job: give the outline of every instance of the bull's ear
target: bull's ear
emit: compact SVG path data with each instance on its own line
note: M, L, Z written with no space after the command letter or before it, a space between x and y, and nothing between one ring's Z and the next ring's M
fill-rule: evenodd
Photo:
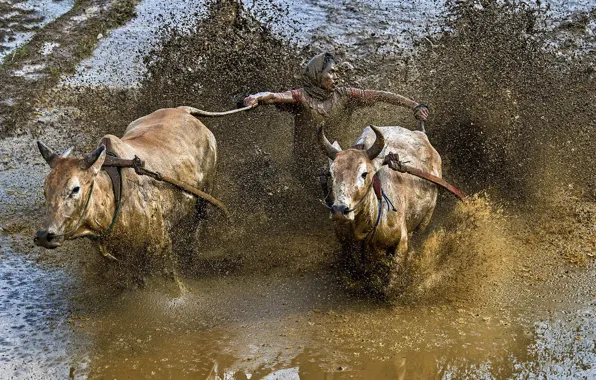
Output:
M70 147L63 152L60 156L60 157L64 158L68 157L71 153L74 147L70 146L72 147Z
M332 145L337 151L341 151L342 149L339 144L337 140L335 140ZM332 164L333 160L332 160L328 158L329 167Z
M55 159L59 156L55 153L48 147L40 141L37 141L37 145L40 152L45 161L48 163L51 168L53 167L53 163L55 163Z
M97 149L90 153L84 156L82 165L83 169L87 170L87 169L91 170L92 174L95 175L100 171L103 164L105 160L106 154L106 149L105 145L101 144Z

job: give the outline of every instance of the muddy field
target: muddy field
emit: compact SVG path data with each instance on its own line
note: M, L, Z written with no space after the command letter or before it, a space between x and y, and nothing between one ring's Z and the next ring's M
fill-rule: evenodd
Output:
M164 4L148 0L137 2L51 2L61 10L43 17L31 10L11 14L6 35L17 36L34 22L35 34L29 43L9 52L0 68L0 203L0 373L2 378L92 378L325 379L596 378L596 287L593 257L596 253L596 128L594 61L596 10L590 2L514 3L488 1L405 2L249 2L244 6L231 0ZM431 115L427 128L429 139L442 155L444 177L471 196L466 205L441 192L431 227L416 237L408 254L410 287L390 300L379 299L368 287L348 281L336 265L339 248L327 212L291 173L292 116L275 108L262 106L250 112L217 119L201 119L218 138L220 161L215 193L233 212L232 224L213 211L197 236L194 258L180 270L185 292L173 281L156 274L132 285L117 263L104 259L89 240L75 240L52 252L33 245L33 237L45 217L42 183L49 169L35 148L37 139L60 151L74 144L76 156L91 151L105 133L121 135L129 122L158 108L185 105L212 110L232 109L241 97L260 91L280 91L300 86L300 68L309 57L324 50L332 50L342 63L341 80L350 85L394 91L430 105ZM380 105L355 112L347 129L335 137L348 146L367 124L417 127L411 111ZM31 76L17 70L39 64ZM20 2L7 2L0 9L13 9ZM44 56L42 47L55 46Z

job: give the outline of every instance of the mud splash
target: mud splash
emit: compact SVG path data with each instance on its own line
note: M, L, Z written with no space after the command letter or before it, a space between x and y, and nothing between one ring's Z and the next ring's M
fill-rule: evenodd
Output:
M464 182L469 190L494 189L500 198L521 200L532 198L531 203L541 203L539 199L562 183L577 188L588 188L594 185L596 112L589 103L596 85L592 57L580 56L573 60L563 59L549 48L550 36L542 26L547 13L541 8L521 2L510 5L498 2L477 2L469 3L449 2L445 32L422 54L422 85L429 90L429 101L433 106L435 124L430 132L438 150L446 156L450 174Z
M589 189L592 160L580 160L593 154L590 123L592 113L588 108L565 113L555 99L545 100L544 92L554 93L582 69L584 85L566 93L571 104L585 104L594 78L585 68L585 59L565 66L548 47L548 34L540 26L547 16L544 9L522 3L509 5L492 2L475 5L448 2L443 34L429 36L429 47L423 47L418 70L424 74L407 76L408 66L396 71L375 69L367 59L378 58L378 51L362 58L362 70L351 74L360 81L398 83L405 74L409 79L398 86L417 92L426 88L437 125L431 123L431 140L443 154L447 175L468 191L486 191L509 211L511 206L531 209L553 191L544 186L568 177L587 181L572 186ZM130 120L161 107L191 104L207 109L226 109L248 94L263 90L284 90L295 86L301 63L312 53L279 37L235 1L213 1L196 25L164 26L161 32L162 44L146 57L148 73L140 88L132 91L96 89L82 91L78 96L79 108L85 109L82 123L91 143L104 133L120 134ZM221 162L218 195L235 210L239 219L231 229L215 221L207 227L200 250L209 257L225 253L224 268L276 259L253 256L246 260L233 248L245 240L255 249L269 236L310 229L329 232L330 226L324 220L324 211L312 200L301 197L302 187L288 173L291 144L291 122L288 116L270 109L259 110L225 119L204 120L220 140ZM429 287L447 289L446 282L453 276L421 269L448 264L440 258L449 256L452 274L461 273L464 267L483 267L466 254L484 258L484 268L488 270L498 251L523 250L510 242L505 227L497 225L503 212L487 212L492 207L477 199L467 211L462 210L438 212L437 219L447 224L420 242L414 290L420 292ZM350 134L356 135L365 123L387 124L386 108L377 107L357 113ZM560 136L565 116L575 118L578 132L562 145ZM562 165L564 147L573 148L572 165ZM306 229L295 215L313 215ZM542 173L559 177L557 181L547 181ZM452 219L462 224L462 229L451 224ZM470 241L458 241L460 236L468 236Z

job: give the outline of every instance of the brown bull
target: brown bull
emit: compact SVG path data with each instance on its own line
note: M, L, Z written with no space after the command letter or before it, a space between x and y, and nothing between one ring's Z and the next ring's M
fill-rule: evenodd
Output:
M331 210L337 236L345 250L357 247L368 252L367 261L373 261L381 257L389 257L398 268L401 266L408 248L408 238L410 233L416 230L423 230L429 224L435 207L438 191L436 185L409 174L397 172L383 165L385 155L391 152L399 154L399 158L413 167L425 170L436 176L441 177L441 158L429 142L425 133L418 131L411 131L401 127L373 127L366 127L353 148L343 150L337 145L330 144L324 134L323 128L319 128L319 143L330 160L331 192L333 203Z
M81 158L68 157L70 150L58 156L42 143L38 142L40 152L52 169L45 179L44 192L48 210L48 221L44 228L36 233L35 244L47 248L57 248L66 240L82 237L98 238L109 231L109 235L97 241L101 252L107 256L119 259L140 262L151 256L170 257L172 241L171 234L175 229L187 237L192 236L198 221L197 212L202 204L196 198L170 185L145 176L137 175L132 167L122 169L123 189L118 217L114 220L116 205L113 185L107 173L101 169L106 157L106 147L102 144L94 151ZM147 168L167 175L206 192L211 192L214 179L217 159L217 149L215 137L200 121L190 115L186 107L160 109L129 124L122 139L112 135L105 135L102 141L109 140L112 151L122 158L132 158L136 155L144 160Z

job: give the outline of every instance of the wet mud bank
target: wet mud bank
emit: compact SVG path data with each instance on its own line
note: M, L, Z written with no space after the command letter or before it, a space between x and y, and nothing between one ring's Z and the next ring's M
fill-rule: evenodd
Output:
M47 96L47 91L57 84L61 76L72 73L81 60L91 54L103 34L116 27L125 23L134 16L134 7L138 1L88 1L82 0L74 2L71 9L56 20L44 26L33 35L30 40L3 58L0 68L0 81L3 85L0 89L0 135L18 134L27 132L26 124L33 117L32 112Z
M26 43L35 33L48 23L53 21L71 9L73 5L73 1L32 0L34 1L5 1L0 6L0 62L9 54L14 50Z
M113 378L159 377L166 378L413 378L513 378L537 376L557 378L594 376L594 256L596 249L596 194L594 190L594 110L586 102L595 87L589 57L580 54L568 61L552 50L550 35L535 22L545 15L528 6L508 7L488 2L449 5L442 33L425 35L415 46L415 57L406 63L402 50L390 55L373 48L387 39L368 39L360 51L353 44L314 36L310 48L279 37L268 24L256 21L252 14L273 14L273 22L284 23L277 9L242 8L235 2L211 2L194 26L163 25L160 42L145 59L147 74L137 88L51 88L34 116L23 124L28 134L0 140L0 248L0 283L4 299L0 311L3 346L0 367L18 378L66 377ZM443 156L445 177L474 197L468 205L459 204L448 194L441 193L433 222L427 232L413 239L410 289L389 304L344 281L334 264L339 247L326 211L291 174L292 117L270 106L222 119L202 119L217 137L221 156L215 194L235 211L232 224L213 212L198 237L195 256L181 271L186 293L170 280L150 276L142 287L118 284L118 266L104 260L88 241L73 241L53 252L33 247L32 236L44 217L42 182L48 166L35 150L35 138L58 150L75 144L75 155L89 152L104 133L121 134L129 122L158 108L185 104L212 110L229 109L246 94L267 90L278 91L300 86L299 75L302 63L322 46L335 48L344 63L342 77L347 83L395 91L428 103L433 116L427 125L429 138ZM350 128L338 139L347 146L366 124L415 126L410 112L379 106L354 113Z

